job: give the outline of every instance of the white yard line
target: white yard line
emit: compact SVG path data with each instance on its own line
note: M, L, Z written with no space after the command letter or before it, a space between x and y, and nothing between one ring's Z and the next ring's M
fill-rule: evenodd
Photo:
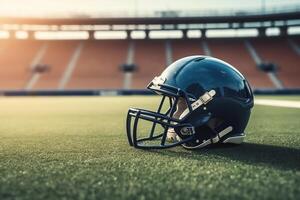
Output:
M283 107L296 108L300 108L300 101L296 101L282 100L263 99L255 99L255 104L258 105L274 106L279 107Z

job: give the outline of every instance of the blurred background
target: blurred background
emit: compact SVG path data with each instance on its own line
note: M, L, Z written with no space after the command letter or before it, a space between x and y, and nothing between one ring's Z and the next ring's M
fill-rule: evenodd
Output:
M2 95L19 94L65 94L85 92L92 94L99 94L103 91L108 91L112 94L120 92L137 91L144 89L151 80L162 72L164 68L174 61L185 56L194 55L206 55L219 58L231 64L244 74L256 92L266 92L299 91L300 85L300 0L193 0L177 1L157 0L153 1L139 0L116 0L112 1L98 0L22 0L0 0L0 90Z

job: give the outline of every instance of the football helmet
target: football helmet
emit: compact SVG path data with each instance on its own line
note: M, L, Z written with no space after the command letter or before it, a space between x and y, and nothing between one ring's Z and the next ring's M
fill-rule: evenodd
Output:
M238 144L242 143L245 137L244 131L248 122L254 102L253 95L250 85L245 78L239 71L229 64L221 60L212 57L202 56L189 56L176 61L165 69L160 76L154 78L146 88L162 96L160 103L156 111L134 108L130 108L127 115L126 128L128 140L130 145L137 148L166 148L181 145L188 149L202 148L208 145L220 143L233 143Z

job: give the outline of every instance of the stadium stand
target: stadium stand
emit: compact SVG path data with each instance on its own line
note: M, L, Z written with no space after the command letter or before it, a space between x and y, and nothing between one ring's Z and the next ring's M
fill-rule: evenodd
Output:
M24 89L33 76L32 70L33 64L46 64L51 68L44 73L40 73L34 83L28 89L40 90L45 89L97 89L101 88L110 89L118 89L123 88L124 75L119 66L125 63L127 58L129 42L128 40L105 40L83 41L49 41L27 40L1 40L0 45L0 52L2 56L0 58L0 89ZM133 72L132 81L132 88L139 89L145 88L146 85L166 67L169 59L173 61L188 55L205 55L203 47L204 41L211 55L224 60L236 67L246 76L254 88L274 88L274 86L265 72L261 71L256 65L245 46L245 39L227 39L209 39L205 40L193 39L153 40L131 40L133 51L132 60L133 64L137 65L138 70ZM300 69L298 65L300 58L296 51L289 44L291 39L281 38L273 38L265 39L253 38L248 40L263 61L269 61L279 65L278 77L287 88L299 87L300 83L298 77L300 73ZM78 58L74 60L74 56L81 45L82 49L78 54ZM298 39L293 37L292 41L297 45ZM44 48L44 53L40 55L40 59L36 59ZM168 47L171 54L167 58ZM18 59L13 59L14 55L18 55ZM68 70L73 63L73 69Z
M36 53L41 46L41 42L37 41L29 40L1 40L0 43L0 89L13 89L11 90L20 89L24 89L25 86L31 75L31 68L30 70L31 63Z
M40 61L40 63L49 65L49 70L44 73L41 74L38 80L33 87L33 89L57 89L59 85L59 83L68 64L69 63L78 43L77 41L48 41L44 43L47 45L47 48L44 55Z
M300 71L299 65L300 61L300 38L296 28L300 28L299 12L257 15L216 16L182 17L124 18L77 18L71 19L1 18L0 23L0 30L9 33L9 39L0 39L0 90L47 91L66 91L85 90L98 91L102 89L142 89L170 63L180 58L191 55L207 55L219 58L233 65L245 75L255 89L261 89L266 91L283 90L287 88L300 88L300 83L299 79ZM36 40L38 33L45 36L50 33L59 37L51 40L43 38ZM18 31L28 33L28 38L21 40L14 37ZM122 34L120 38L99 38L103 35L114 36L113 32ZM65 29L73 38L60 38L59 34L63 34ZM268 29L277 31L277 36L268 35ZM159 37L157 32L163 32L168 37ZM169 34L173 31L177 33L176 38ZM133 68L128 71L124 70L124 66ZM74 38L82 33L84 37ZM276 72L271 66L277 69L276 65L280 66ZM294 28L292 34L289 28ZM271 70L265 70L269 66Z
M135 50L134 63L136 64L138 68L136 72L133 76L133 88L145 88L150 81L156 76L158 76L161 72L166 66L166 58L165 41L163 40L136 40L135 43Z
M256 38L251 40L251 42L256 50L260 56L264 61L271 62L279 66L278 75L280 80L282 81L285 88L292 88L299 87L300 83L299 77L300 73L300 65L299 67L300 60L300 56L293 50L289 44L287 39L275 38L268 38L260 39Z
M128 45L128 41L122 40L115 41L103 40L98 41L84 41L82 52L79 58L69 82L66 84L66 88L71 89L84 89L107 88L111 89L122 88L123 80L123 75L119 67L119 66L125 62L127 53Z

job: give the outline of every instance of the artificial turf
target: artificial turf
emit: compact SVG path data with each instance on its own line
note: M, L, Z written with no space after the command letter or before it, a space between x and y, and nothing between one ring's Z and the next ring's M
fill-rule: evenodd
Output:
M196 151L187 151L180 146L172 149L147 151L134 149L128 146L125 134L125 119L127 110L130 106L154 108L158 97L134 97L38 97L16 98L0 98L0 199L178 199L300 199L300 109L272 107L268 106L255 106L247 131L247 140L243 145L208 148ZM264 98L273 98L269 96Z

